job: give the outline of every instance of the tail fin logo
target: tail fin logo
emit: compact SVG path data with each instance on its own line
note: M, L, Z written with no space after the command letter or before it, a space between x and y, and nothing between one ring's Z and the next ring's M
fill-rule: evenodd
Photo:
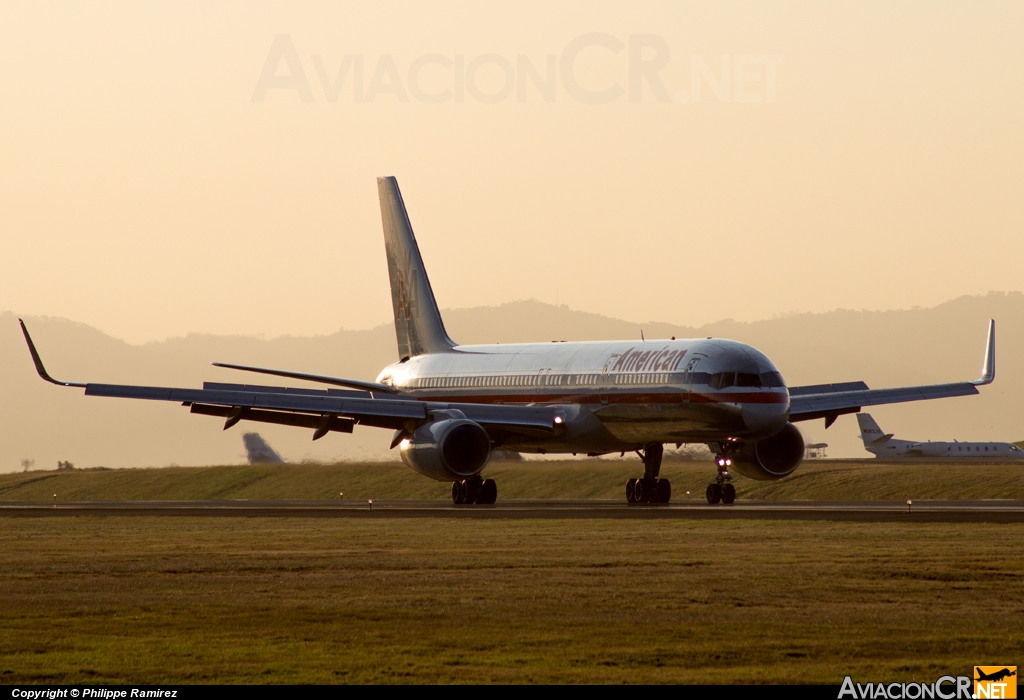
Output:
M399 319L411 320L414 316L418 317L418 312L415 294L415 284L416 270L411 271L412 280L406 282L406 276L403 270L399 270L397 274L397 300L396 313Z

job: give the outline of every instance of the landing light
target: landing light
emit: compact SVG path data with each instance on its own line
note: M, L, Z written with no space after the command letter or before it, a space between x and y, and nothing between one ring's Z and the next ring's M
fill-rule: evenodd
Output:
M563 423L564 419L560 416L555 416L554 418L554 422L555 424L559 424Z
M400 448L402 449L406 449L411 443L410 439L408 438L404 438L400 443Z

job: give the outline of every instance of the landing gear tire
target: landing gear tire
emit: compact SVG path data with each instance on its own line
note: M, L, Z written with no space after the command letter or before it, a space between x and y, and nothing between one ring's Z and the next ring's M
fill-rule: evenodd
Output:
M714 484L709 484L706 490L706 494L707 502L712 505L717 504L722 501L723 495L723 489L718 483L712 483Z
M657 502L663 504L669 504L671 497L671 485L668 479L659 479L656 488Z
M735 487L730 483L726 483L721 488L722 493L721 500L723 504L731 504L735 501L736 495Z
M667 504L671 498L671 483L666 479L630 479L626 485L627 502L631 504Z
M636 503L647 503L649 499L648 496L648 486L644 483L645 479L637 479L634 488L634 497Z
M476 479L453 482L452 489L452 502L457 505L482 504L495 504L497 496L497 488L496 483L493 479L482 480Z
M667 504L671 498L671 486L667 479L658 479L663 453L663 445L659 443L650 443L644 446L643 451L637 451L644 464L644 477L639 479L629 479L626 484L626 498L628 504L655 503Z
M458 481L452 483L452 502L457 505L467 504L468 490L466 482L462 481Z
M476 503L492 505L496 502L497 494L497 489L496 482L492 479L487 479L482 482L479 495Z

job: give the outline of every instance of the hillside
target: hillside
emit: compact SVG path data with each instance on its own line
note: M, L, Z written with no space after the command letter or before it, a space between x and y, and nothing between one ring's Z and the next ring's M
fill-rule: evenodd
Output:
M444 311L448 332L461 343L636 338L704 336L727 337L747 342L769 354L791 385L860 379L875 387L974 379L981 363L986 319L997 318L998 373L995 385L982 389L982 396L879 408L870 411L886 431L908 439L1020 440L1024 435L1018 398L1024 394L1024 295L1016 292L959 298L933 308L876 312L840 310L824 314L802 314L749 323L723 321L693 329L664 323L634 323L532 301ZM186 409L168 404L82 397L81 391L45 384L35 374L13 313L2 313L0 323L0 471L17 471L22 458L35 459L37 468L53 468L58 460L69 460L80 467L160 466L242 462L241 429L224 432L218 419L189 415ZM341 330L328 336L267 338L197 335L133 346L68 319L26 318L50 372L61 379L158 385L200 386L203 381L253 381L253 376L209 366L210 361L227 361L370 379L396 356L391 324L360 331ZM352 435L334 435L312 444L306 431L272 426L257 426L266 439L290 461L352 459L393 460L387 430L359 429ZM809 441L830 443L830 456L863 457L855 419L845 416L826 432L820 422L800 425Z

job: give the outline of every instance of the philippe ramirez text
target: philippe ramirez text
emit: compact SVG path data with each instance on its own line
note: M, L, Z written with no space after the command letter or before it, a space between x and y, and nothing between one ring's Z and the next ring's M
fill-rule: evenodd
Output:
M80 692L76 689L70 691L66 688L60 689L30 690L14 688L11 696L20 700L55 700L63 698L94 698L104 700L119 700L129 698L177 698L177 690L147 689L116 690L100 688L84 688Z

